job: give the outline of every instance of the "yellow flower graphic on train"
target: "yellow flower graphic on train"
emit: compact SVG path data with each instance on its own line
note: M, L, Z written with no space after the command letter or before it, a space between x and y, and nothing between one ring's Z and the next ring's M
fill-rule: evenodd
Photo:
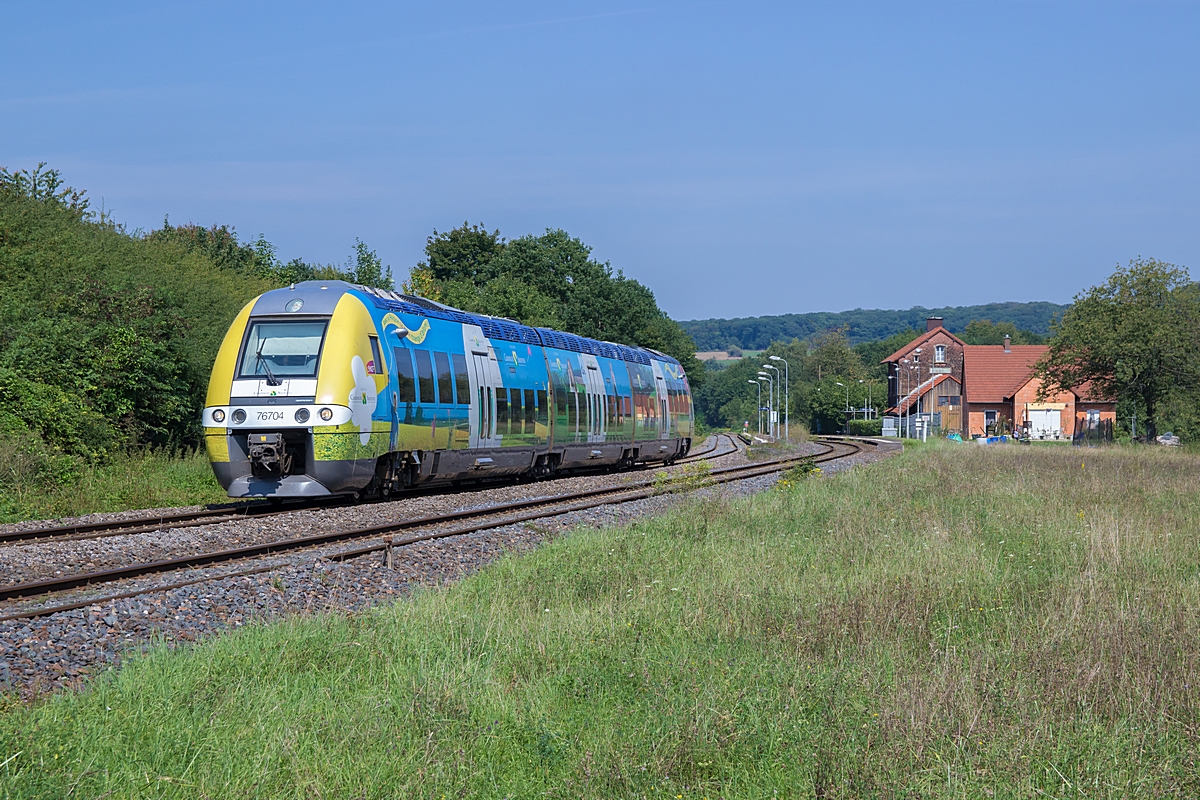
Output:
M415 330L410 330L399 318L395 313L388 312L381 321L382 330L386 333L390 327L396 327L399 338L408 340L416 344L422 344L431 328L428 319L424 319L419 327Z

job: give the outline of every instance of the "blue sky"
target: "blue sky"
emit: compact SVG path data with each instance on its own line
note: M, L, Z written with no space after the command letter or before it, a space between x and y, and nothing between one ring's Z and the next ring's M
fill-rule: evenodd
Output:
M651 287L668 313L683 318L1038 299L1064 302L1138 254L1195 267L1200 259L1200 3L1021 2L752 4L590 3L253 4L241 3L0 4L7 33L0 54L0 165L20 169L46 160L132 228L156 228L162 221L231 224L248 240L263 232L286 258L343 262L360 236L402 275L419 258L429 232L479 220L511 237L559 226L593 246L595 255Z

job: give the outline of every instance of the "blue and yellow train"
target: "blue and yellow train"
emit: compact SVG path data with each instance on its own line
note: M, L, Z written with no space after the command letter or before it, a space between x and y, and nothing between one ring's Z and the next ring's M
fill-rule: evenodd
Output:
M202 419L213 472L231 497L385 496L414 486L479 480L502 476L539 476L583 470L624 468L647 462L670 463L690 450L694 416L688 380L677 360L656 351L604 342L497 318L467 313L424 299L337 281L311 281L264 293L241 310L224 338L213 369Z

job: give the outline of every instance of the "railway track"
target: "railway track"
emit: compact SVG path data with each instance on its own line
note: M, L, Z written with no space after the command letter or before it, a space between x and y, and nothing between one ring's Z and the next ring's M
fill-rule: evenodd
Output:
M678 489L667 479L646 480L617 487L606 487L525 500L499 505L407 519L374 526L308 535L237 548L194 554L181 557L0 587L0 601L36 598L85 587L104 585L144 576L208 567L219 564L252 559L381 536L377 542L326 556L334 560L343 560L396 547L546 518L600 506L629 502ZM824 452L760 463L712 470L705 481L718 484L776 473L808 458L820 464L860 452L864 444L853 441L820 442L827 448ZM248 569L192 578L185 581L140 588L102 597L91 597L61 604L17 611L0 617L0 621L42 616L118 599L200 583L268 571L281 565L256 565ZM417 529L437 528L397 539L396 534Z
M252 501L194 511L68 525L19 529L0 533L0 545L45 540L70 541L128 535L208 525L256 517L264 517L316 508L329 508L352 503L351 499L341 497L329 499L287 502L282 505L264 501ZM715 459L736 453L739 449L728 434L718 434L712 448L679 460L677 464ZM728 437L732 448L718 452L720 437ZM426 493L446 492L454 489L438 487Z

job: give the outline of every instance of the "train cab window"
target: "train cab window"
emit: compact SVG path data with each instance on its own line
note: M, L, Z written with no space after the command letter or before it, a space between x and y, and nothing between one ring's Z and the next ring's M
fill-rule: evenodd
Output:
M434 352L434 359L437 372L438 396L438 402L444 404L454 404L449 357L446 353Z
M470 405L470 387L465 357L463 354L453 353L451 357L453 363L457 405Z
M416 402L416 386L414 370L410 352L407 348L393 348L397 366L398 382L398 401L402 403Z
M429 350L413 349L413 355L416 363L418 379L418 389L419 403L433 403L437 402L434 384L433 369Z
M378 338L374 336L369 336L369 339L372 352L372 363L368 372L378 375L382 375L387 374L387 368L382 358Z
M535 392L533 389L524 389L524 433L533 435L536 431L536 419Z
M495 417L496 425L496 433L502 435L508 433L508 423L509 417L507 392L501 388L496 391L496 413Z
M544 390L536 390L537 415L536 419L538 423L544 426L548 424L547 392Z
M299 321L281 322L256 322L251 325L245 345L240 370L240 378L316 378L318 361L326 327L326 321L303 322Z

